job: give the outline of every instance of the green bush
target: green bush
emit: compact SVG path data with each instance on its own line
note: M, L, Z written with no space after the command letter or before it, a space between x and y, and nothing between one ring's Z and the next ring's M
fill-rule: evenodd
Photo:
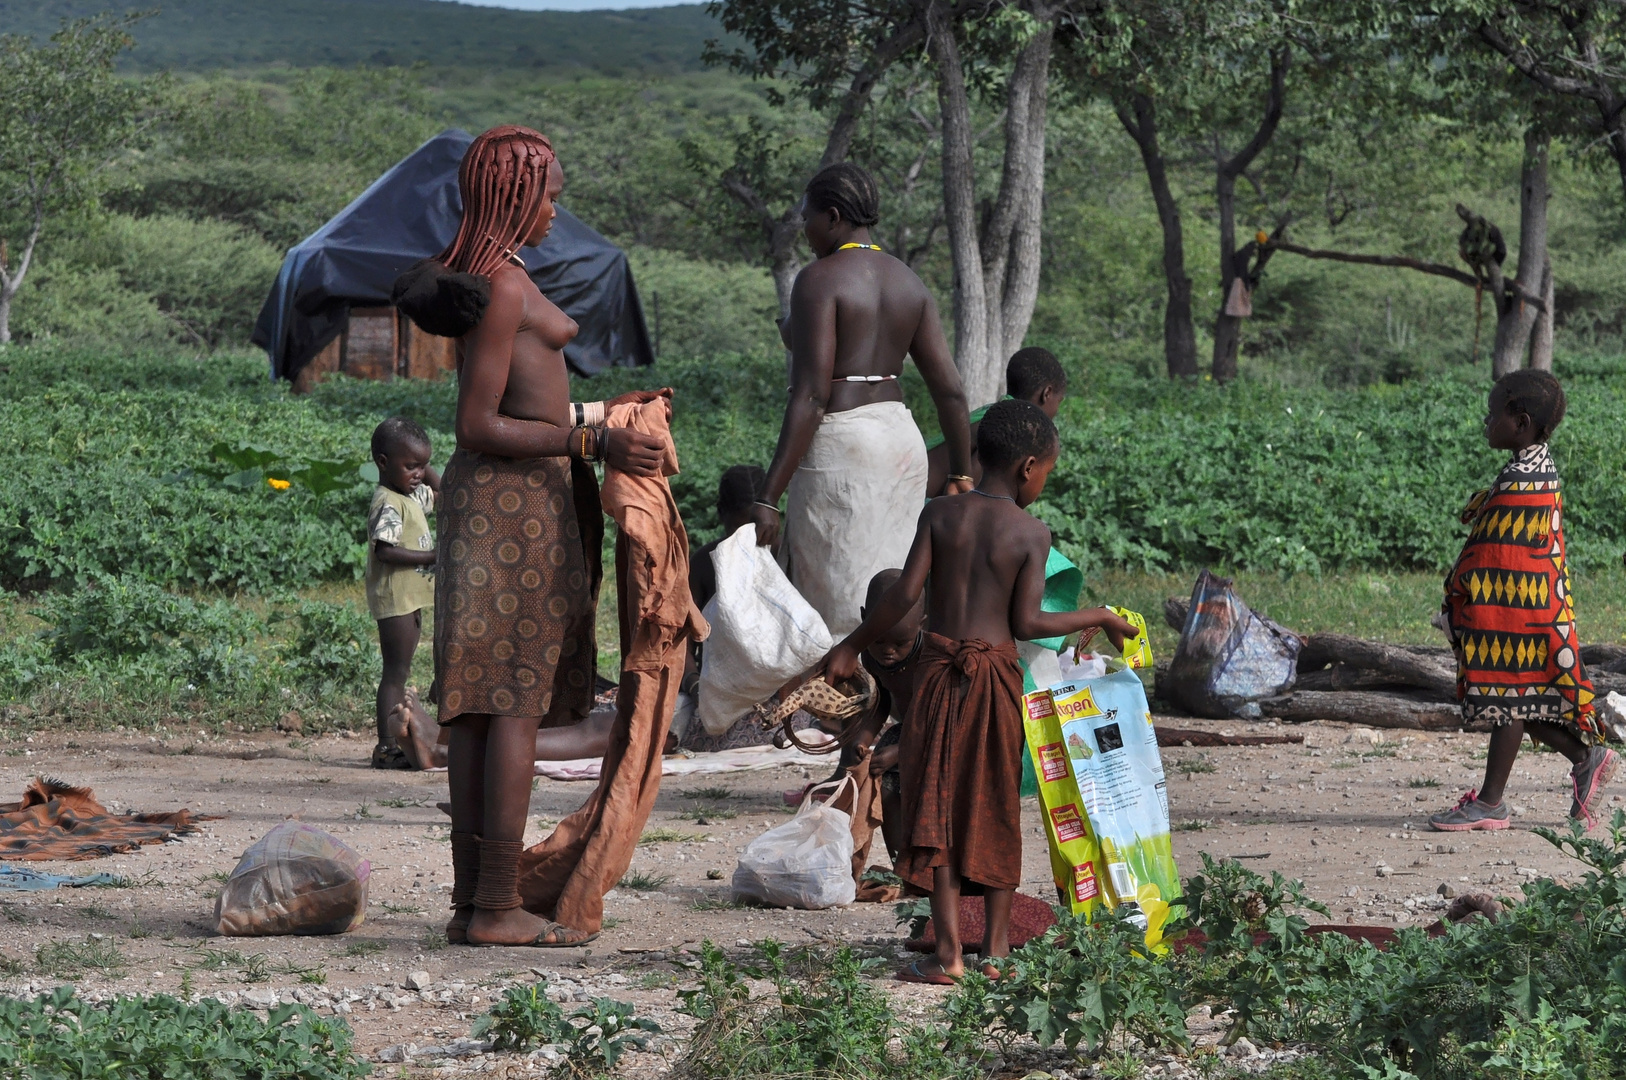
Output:
M253 613L226 600L201 602L138 579L95 573L83 587L71 592L45 595L33 614L51 627L44 635L50 661L59 665L186 683L226 692L252 679L259 659L248 646L263 630L263 624Z
M471 1034L476 1038L489 1036L496 1051L525 1051L541 1045L561 1045L565 1051L565 1067L558 1075L576 1077L609 1075L626 1051L647 1048L649 1035L661 1032L654 1020L636 1016L633 1005L600 997L567 1016L545 993L545 984L540 983L527 987L510 987L486 1015L476 1022Z
M86 1077L157 1078L168 1080L274 1080L296 1077L306 1080L358 1080L371 1072L371 1067L354 1054L349 1027L341 1019L321 1017L302 1005L274 1007L264 1018L247 1009L229 1008L208 998L191 1005L170 996L118 997L94 1006L79 998L70 985L32 999L0 997L0 1080L79 1080Z
M297 604L292 615L298 628L282 653L287 666L307 682L322 686L354 690L378 682L381 660L377 642L377 624L368 614L348 604L337 604L318 601L302 601Z
M66 585L98 572L140 578L169 587L216 587L262 592L357 576L366 560L361 536L370 489L364 480L339 485L345 462L361 460L373 425L394 412L414 416L431 432L437 463L451 455L456 388L452 381L374 383L335 378L303 398L264 378L263 362L249 354L220 354L202 361L145 354L115 359L93 350L51 345L12 349L0 377L0 448L9 466L0 479L0 582ZM1378 569L1443 570L1458 552L1463 532L1455 517L1469 494L1492 480L1503 459L1482 445L1485 380L1465 374L1412 384L1332 391L1245 380L1229 386L1177 386L1109 366L1082 370L1073 349L1074 388L1059 417L1063 455L1035 512L1050 525L1064 551L1086 568L1178 569L1200 564L1290 572ZM671 482L691 535L705 538L716 528L715 490L722 469L737 463L768 463L784 405L783 358L777 350L670 362L572 382L577 399L606 398L631 387L671 385L676 393L674 428L682 471ZM1569 417L1552 444L1566 483L1566 523L1572 563L1582 569L1613 565L1626 541L1626 507L1617 496L1626 450L1626 433L1613 421L1626 407L1619 360L1573 358L1559 366L1570 397ZM323 466L324 483L278 492L260 484L227 484L221 470L239 451L258 448L277 459L263 471ZM905 387L922 428L935 431L935 415L913 377Z
M226 344L245 343L281 263L281 251L244 228L231 223L164 214L141 218L111 212L97 217L42 248L41 264L17 298L17 333L22 340L55 338L127 348L161 344L210 349Z
M757 944L755 962L736 965L709 942L703 944L698 989L681 991L682 1009L700 1022L673 1072L684 1080L801 1080L812 1076L827 1080L914 1080L921 1077L948 1080L983 1076L981 1038L959 1026L911 1025L898 1020L886 996L863 976L880 961L859 959L848 947L832 950L788 950L773 940ZM981 1021L981 1009L962 1004L957 1014L970 1022ZM747 980L771 981L772 992L754 996Z
M1486 448L1481 430L1488 380L1468 373L1416 383L1334 391L1243 381L1229 386L1172 384L1091 369L1074 379L1082 391L1068 398L1059 417L1062 456L1034 512L1048 523L1069 555L1086 567L1125 566L1150 570L1216 563L1240 568L1302 572L1353 568L1444 570L1457 555L1465 534L1456 516L1472 492L1489 485L1506 457ZM1573 565L1598 567L1616 562L1626 541L1626 506L1617 496L1626 455L1626 434L1615 420L1624 406L1619 360L1574 360L1558 367L1569 397L1568 417L1553 439L1553 451L1565 484L1566 531Z

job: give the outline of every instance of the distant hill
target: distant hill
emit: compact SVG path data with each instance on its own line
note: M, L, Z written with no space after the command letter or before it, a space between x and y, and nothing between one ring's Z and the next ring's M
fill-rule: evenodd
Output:
M473 6L436 0L159 0L133 4L123 0L0 0L0 33L19 33L41 38L56 30L63 18L87 17L110 9L160 9L137 29L138 46L127 55L126 66L134 70L196 71L286 65L297 67L427 63L435 67L491 68L565 75L582 68L609 75L698 70L703 42L721 31L701 5L621 11L535 12Z

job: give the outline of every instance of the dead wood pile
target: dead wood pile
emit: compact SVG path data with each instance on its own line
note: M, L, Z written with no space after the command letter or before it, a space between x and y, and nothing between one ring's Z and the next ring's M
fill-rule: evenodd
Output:
M1337 633L1298 635L1303 643L1292 692L1259 702L1263 715L1289 722L1325 720L1376 727L1421 730L1456 730L1465 726L1455 696L1456 673L1454 657L1447 646L1391 645ZM1588 645L1582 647L1582 659L1599 697L1613 691L1626 692L1626 645ZM1187 598L1169 597L1164 604L1165 621L1178 632L1184 627L1188 605Z

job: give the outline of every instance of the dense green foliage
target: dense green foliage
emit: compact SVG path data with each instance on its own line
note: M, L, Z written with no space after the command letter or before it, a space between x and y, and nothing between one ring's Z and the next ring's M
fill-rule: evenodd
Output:
M645 1017L638 1017L632 1004L599 997L568 1015L545 994L545 983L510 987L488 1012L477 1021L471 1033L475 1038L488 1037L498 1051L526 1051L542 1045L558 1045L564 1049L565 1061L559 1077L609 1076L622 1056L630 1050L647 1048L649 1036L660 1033L659 1024Z
M207 999L190 1004L169 996L119 997L95 1006L78 997L70 985L32 999L0 997L0 1077L4 1080L76 1080L92 1076L136 1080L267 1080L296 1077L306 1080L358 1080L371 1072L371 1067L353 1053L350 1030L342 1019L320 1017L303 1005L281 1005L265 1016Z
M363 460L372 426L394 412L414 416L430 431L439 463L450 455L455 387L449 381L380 383L334 380L303 399L270 382L252 355L218 355L202 362L155 355L119 360L93 351L37 346L12 351L0 376L0 444L10 465L0 483L0 579L13 583L70 584L98 574L125 575L168 587L219 587L260 592L355 576L365 559L359 532L372 486L352 467ZM1295 571L1446 567L1461 543L1455 514L1471 492L1491 481L1501 461L1481 440L1484 383L1466 374L1421 384L1335 391L1247 381L1228 387L1178 387L1090 367L1078 370L1060 418L1063 456L1036 510L1072 557L1086 567L1178 568L1203 563ZM580 388L578 397L607 396L633 385L671 385L677 394L674 425L682 471L673 484L690 530L703 536L715 528L715 483L731 463L765 463L777 433L784 372L780 358L771 354L664 363L651 371L616 371ZM1624 409L1618 363L1600 360L1563 364L1571 409L1553 444L1566 484L1567 531L1574 562L1585 567L1613 563L1626 539L1626 509L1615 495L1626 439L1613 419ZM917 382L908 383L917 419L930 432L935 416ZM260 476L294 478L287 491L260 482Z
M1258 1040L1304 1044L1318 1051L1307 1074L1346 1080L1480 1080L1518 1077L1563 1080L1621 1075L1626 1063L1620 1031L1626 1005L1626 917L1620 905L1626 885L1626 813L1617 811L1604 838L1587 838L1577 823L1567 833L1537 832L1587 866L1578 882L1536 881L1493 923L1475 917L1433 938L1421 928L1401 929L1386 950L1336 934L1311 934L1300 911L1308 907L1300 883L1260 877L1234 861L1219 863L1204 855L1204 873L1186 882L1191 922L1204 936L1199 945L1159 953L1145 949L1134 929L1106 912L1061 918L1057 926L1014 952L994 982L972 974L948 1000L952 1025L945 1034L984 1029L1094 1050L1116 1037L1131 1034L1143 1048L1188 1046L1185 1016L1197 1004L1230 1011L1224 1043L1246 1034Z
M772 940L757 943L755 959L744 965L735 964L710 942L704 943L696 989L680 991L684 1010L699 1023L673 1074L683 1080L903 1080L929 1076L937 1080L965 1080L983 1075L980 1030L964 1031L955 1023L946 1032L933 1025L910 1024L896 1015L888 997L864 976L881 961L860 959L851 949L790 949ZM959 1004L958 1011L974 1022L982 1020L977 1010ZM750 980L766 980L772 988L763 993L754 992Z
M236 0L228 6L208 0L171 0L161 6L126 63L135 70L202 71L283 64L336 66L429 63L477 70L541 70L562 78L593 71L615 74L630 71L668 72L697 69L702 42L720 31L701 5L621 11L527 12L417 0ZM56 29L62 18L85 17L108 9L101 0L8 0L0 3L0 31L43 37Z
M1157 380L1098 379L1063 407L1061 460L1035 512L1050 524L1068 552L1088 565L1140 565L1148 568L1218 562L1233 566L1298 571L1354 567L1445 569L1456 556L1464 534L1455 517L1473 491L1489 485L1505 458L1485 447L1482 431L1487 380L1461 370L1426 382L1374 386L1361 391L1287 388L1261 381L1231 386L1173 386ZM1570 401L1568 417L1552 441L1565 489L1566 529L1573 565L1600 566L1616 561L1626 538L1626 521L1618 495L1626 444L1614 419L1621 411L1619 363L1602 360L1559 364Z

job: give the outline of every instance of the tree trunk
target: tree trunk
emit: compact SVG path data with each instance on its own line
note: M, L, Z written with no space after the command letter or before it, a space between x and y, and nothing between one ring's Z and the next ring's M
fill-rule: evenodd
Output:
M1246 257L1240 259L1235 240L1235 183L1272 139L1282 117L1285 104L1285 79L1292 54L1284 47L1272 55L1264 113L1260 125L1248 143L1229 159L1216 154L1216 194L1220 219L1220 246L1221 274L1220 311L1216 317L1212 363L1213 378L1219 382L1229 381L1237 375L1241 318L1224 313L1234 279L1240 276L1238 262L1246 264Z
M0 287L0 347L9 345L11 338L9 327L9 320L11 308L11 303L13 292L8 288Z
M1005 152L1000 186L985 223L978 223L969 96L953 24L944 3L935 3L929 17L930 54L937 68L942 130L942 151L945 218L954 273L953 309L956 363L971 407L995 401L1003 393L1006 358L1020 346L1029 326L1038 290L1044 164L1046 103L1054 14L1049 8L1030 12L1043 23L1018 56L1010 78L1005 121Z
M938 73L938 92L942 124L942 172L945 214L953 271L952 309L956 366L960 372L968 403L984 404L983 387L988 366L988 302L979 242L972 163L973 141L968 94L953 24L942 5L933 3L929 17L929 49Z
M1192 283L1184 264L1183 229L1179 208L1171 190L1165 161L1159 145L1154 101L1149 95L1137 92L1127 101L1115 102L1118 118L1139 149L1159 219L1163 242L1163 265L1167 295L1164 317L1164 345L1167 373L1170 378L1194 379L1198 373L1192 306Z
M984 228L982 247L989 314L989 353L995 369L981 399L993 402L1003 393L1005 360L1022 347L1031 319L1039 287L1048 77L1055 27L1047 20L1018 56L1009 85L1005 129L1005 155L998 201Z
M1538 313L1531 339L1529 365L1532 369L1551 371L1553 360L1555 305L1555 292L1554 279L1550 257L1543 264L1541 293L1544 309Z
M1216 192L1219 215L1221 271L1220 310L1215 321L1212 360L1212 375L1217 382L1225 382L1237 376L1242 318L1226 313L1226 307L1235 281L1240 277L1235 240L1235 175L1220 167L1216 177Z
M1549 136L1532 129L1526 133L1521 175L1521 204L1518 264L1515 278L1497 298L1498 317L1492 353L1492 375L1497 378L1521 367L1530 345L1531 334L1538 314L1536 307L1525 298L1524 292L1537 293L1542 287L1543 269L1547 262L1547 221Z

